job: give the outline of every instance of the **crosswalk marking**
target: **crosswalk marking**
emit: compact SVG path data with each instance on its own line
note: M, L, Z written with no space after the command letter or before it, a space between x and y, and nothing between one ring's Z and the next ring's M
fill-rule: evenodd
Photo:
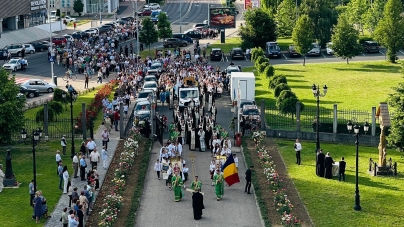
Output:
M15 82L16 84L20 84L21 82L21 84L30 79L28 78L15 78Z

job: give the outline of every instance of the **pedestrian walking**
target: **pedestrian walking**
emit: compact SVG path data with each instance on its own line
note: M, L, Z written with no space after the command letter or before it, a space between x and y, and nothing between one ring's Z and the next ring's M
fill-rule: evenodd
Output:
M102 135L102 146L106 149L108 149L109 135L109 131L108 133L107 129L103 129L105 130L103 131L101 137Z
M72 161L72 165L74 172L73 177L75 178L79 177L76 175L78 174L79 160L77 154L78 153L75 153Z
M245 175L246 175L245 178L246 180L245 193L250 194L251 194L250 192L251 184L252 174L252 170L250 170L254 167L252 166L251 166L246 170Z
M81 181L86 181L85 172L85 168L86 170L87 164L85 158L84 154L83 156L82 154L80 161L80 173Z
M61 155L60 157L60 152L61 151L57 150L56 158L57 170L57 174L59 177L59 171L58 170L59 164L62 160Z
M93 170L95 166L96 167L98 165L96 164L100 162L100 155L95 148L90 154L89 156L91 163L91 167Z
M59 163L58 170L59 180L60 178L59 185L59 189L62 190L63 190L62 185L63 179L63 175L64 169L62 165L64 163L60 162Z
M103 168L106 169L107 169L108 157L107 149L106 149L104 145L101 153L101 154L103 162Z
M29 185L30 202L30 206L33 207L33 200L35 196L34 180L31 180L30 184Z
M66 149L67 145L66 138L65 137L67 136L63 135L61 139L61 143L63 154L64 155L66 155Z
M302 146L299 140L300 139L296 139L296 144L295 142L294 147L296 154L296 164L300 165L301 163L301 154Z
M154 170L156 171L158 180L160 180L160 173L162 168L162 164L161 164L159 159L158 158L154 166Z

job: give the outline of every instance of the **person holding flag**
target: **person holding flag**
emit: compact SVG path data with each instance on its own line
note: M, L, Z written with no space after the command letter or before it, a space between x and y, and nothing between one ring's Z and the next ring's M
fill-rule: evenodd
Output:
M215 193L217 198L217 202L218 200L219 202L224 194L224 182L223 172L222 174L220 168L216 169L216 174L214 175L215 189Z
M225 163L222 165L221 170L223 171L223 175L224 179L228 185L229 186L230 186L236 183L239 183L240 181L239 179L237 167L233 157L233 155L229 155Z

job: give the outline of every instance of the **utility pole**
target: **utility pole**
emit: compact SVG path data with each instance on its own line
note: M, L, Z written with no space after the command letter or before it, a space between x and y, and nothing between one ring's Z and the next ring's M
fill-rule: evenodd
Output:
M50 46L48 50L51 53L51 57L54 58L53 44L52 41L52 24L50 20L50 1L48 1L48 15L49 29L50 29L49 32L50 35L49 40ZM51 84L54 84L54 63L52 60L51 65Z
M137 12L138 12L138 0L136 0L136 27L137 25L136 32L136 38L137 42L136 43L137 53L137 57L139 56L140 52L139 41L139 37L140 33L139 28L140 24Z
M180 2L180 33L182 33L182 0Z

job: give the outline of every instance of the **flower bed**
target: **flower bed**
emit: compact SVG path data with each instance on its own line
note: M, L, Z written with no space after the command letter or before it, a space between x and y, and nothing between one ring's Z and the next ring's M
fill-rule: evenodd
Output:
M267 182L268 186L273 193L274 199L274 207L281 216L281 222L283 226L288 227L301 227L302 223L292 212L294 207L290 200L289 200L284 188L282 188L283 184L282 185L283 181L276 169L276 166L273 161L270 152L263 143L265 137L259 132L254 132L252 136L255 143L255 149L258 156L259 162L264 170L263 172L266 177Z

